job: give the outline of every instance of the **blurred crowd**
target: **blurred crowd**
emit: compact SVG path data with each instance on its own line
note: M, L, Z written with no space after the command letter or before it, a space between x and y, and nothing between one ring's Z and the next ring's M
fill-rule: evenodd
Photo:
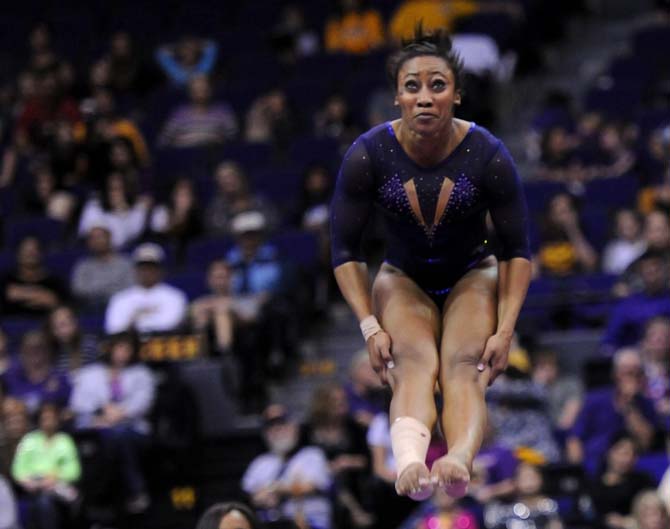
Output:
M336 295L329 264L329 202L340 157L351 141L369 127L397 117L383 71L388 49L410 34L419 18L426 28L448 27L467 66L462 117L496 129L496 87L518 74L541 69L541 46L560 37L564 23L582 2L439 0L342 0L334 4L264 1L260 7L199 2L165 20L155 6L120 2L115 24L92 8L34 20L32 1L17 7L16 24L1 35L0 120L0 528L62 528L146 512L152 502L146 457L157 438L181 437L191 419L167 362L149 362L143 352L156 336L194 338L198 357L213 359L227 395L244 413L261 413L267 451L249 464L239 491L267 525L320 529L359 527L422 529L605 527L609 529L665 529L668 507L653 493L667 465L662 446L670 424L670 110L667 57L643 50L670 41L665 10L633 36L631 56L616 58L582 103L557 92L548 95L529 135L526 155L534 164L525 184L533 218L535 277L520 325L524 334L505 377L490 390L491 426L466 501L456 502L441 493L420 506L395 496L386 399L364 355L357 355L345 384L318 387L305 422L269 399L268 384L290 377L301 356L301 345L327 317ZM534 332L581 328L603 329L599 355L587 362L584 374L564 372L560 356L533 343ZM436 434L431 458L445 450ZM183 352L168 350L163 359L178 359ZM634 98L621 113L621 94ZM666 476L664 497L670 499L670 477Z

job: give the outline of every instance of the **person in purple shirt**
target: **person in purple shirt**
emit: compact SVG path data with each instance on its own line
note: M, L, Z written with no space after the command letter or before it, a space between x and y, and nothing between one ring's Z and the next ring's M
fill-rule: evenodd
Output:
M22 337L19 358L3 376L7 395L22 400L26 405L29 412L33 413L37 411L43 402L51 402L63 407L67 405L71 390L70 384L65 374L58 374L52 362L47 339L41 331L34 330L28 332Z
M623 431L628 431L642 451L649 449L653 440L658 422L653 403L650 399L643 396L644 374L640 355L634 349L622 349L614 355L613 377L614 385L610 387L598 388L587 393L584 403L566 442L566 454L569 462L584 465L588 472L593 473L597 471L597 465L615 437Z
M414 37L390 58L388 73L395 90L395 101L402 118L376 126L359 137L347 151L339 173L331 209L332 262L339 287L359 321L373 367L393 391L390 414L392 446L398 469L397 493L419 499L428 497L436 484L454 496L465 495L473 460L482 442L486 418L485 389L504 370L518 314L525 297L531 274L527 209L519 177L512 158L502 142L481 126L454 117L454 109L461 101L462 60L452 51L451 39L440 30L427 36L419 26ZM387 255L370 291L364 255L361 249L362 232L376 205L386 225ZM424 463L437 413L433 390L438 380L444 401L441 422L450 450L428 469ZM501 246L496 259L485 222L489 212Z
M653 318L659 316L665 316L670 317L670 291L668 287L668 272L665 268L665 263L663 255L655 251L649 251L639 258L636 265L644 286L643 292L629 296L620 302L612 312L603 340L603 347L607 353L622 347L636 344L642 337L646 323Z

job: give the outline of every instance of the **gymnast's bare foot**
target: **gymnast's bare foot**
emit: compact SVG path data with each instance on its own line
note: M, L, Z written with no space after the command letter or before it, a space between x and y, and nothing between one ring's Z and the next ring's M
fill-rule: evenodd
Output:
M455 498L463 497L466 493L470 478L470 474L465 458L455 454L450 453L434 461L431 472L431 480L438 486L443 488L447 494Z
M430 472L424 463L416 462L407 466L397 478L395 487L398 495L404 496L408 496L414 500L419 501L425 500L433 494L434 489L434 485L431 479Z

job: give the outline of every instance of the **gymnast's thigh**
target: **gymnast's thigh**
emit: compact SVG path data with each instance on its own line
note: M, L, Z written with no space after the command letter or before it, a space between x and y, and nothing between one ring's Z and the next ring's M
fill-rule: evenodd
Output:
M440 314L434 303L422 289L409 277L401 271L384 263L374 282L372 290L373 309L383 328L390 335L392 343L391 349L398 373L411 366L418 366L428 373L432 371L436 372L439 359L437 346L440 332Z
M497 322L497 290L498 284L497 263L494 257L488 257L478 267L471 270L458 281L449 294L443 307L442 326L442 334L440 346L440 384L445 384L452 376L463 374L481 380L484 387L488 381L488 369L483 377L479 374L476 367L483 352L487 339L495 333Z

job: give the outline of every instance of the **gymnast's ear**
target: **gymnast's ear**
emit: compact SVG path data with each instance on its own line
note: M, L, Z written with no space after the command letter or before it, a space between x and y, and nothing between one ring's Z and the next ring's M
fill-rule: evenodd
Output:
M454 104L456 105L460 105L461 103L461 95L460 91L458 91L455 93L454 100Z
M399 103L396 97L394 100L394 106L399 106Z

